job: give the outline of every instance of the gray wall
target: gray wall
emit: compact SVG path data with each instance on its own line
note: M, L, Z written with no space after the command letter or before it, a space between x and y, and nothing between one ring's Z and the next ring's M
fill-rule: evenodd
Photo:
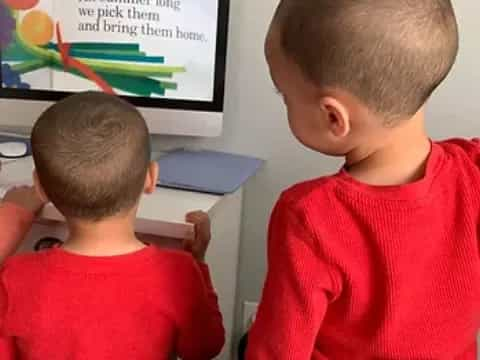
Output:
M428 124L431 135L439 138L457 136L476 137L480 136L480 39L479 35L480 27L480 2L473 0L452 0L456 9L461 35L461 46L458 60L450 76L431 100L428 107Z
M224 136L214 140L198 140L158 138L156 144L159 149L183 144L208 147L254 155L267 160L266 166L246 187L237 301L240 305L245 300L256 300L260 297L265 271L265 249L266 227L270 211L281 190L296 182L335 171L341 162L305 150L292 136L289 131L281 99L275 94L263 56L263 39L278 0L232 0ZM480 13L480 2L473 0L455 0L463 36L461 55L452 75L432 100L429 107L429 126L433 137L470 136L480 135L480 97L480 38L478 38Z

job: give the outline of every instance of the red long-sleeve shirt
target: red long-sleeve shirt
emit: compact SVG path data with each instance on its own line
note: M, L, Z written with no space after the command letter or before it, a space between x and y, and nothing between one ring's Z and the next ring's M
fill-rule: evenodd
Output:
M12 254L20 244L33 224L34 218L34 214L20 207L10 203L0 203L0 259L4 259ZM9 338L0 337L0 360L11 360L15 359L13 339Z
M147 360L170 359L174 353L184 359L204 360L212 358L219 353L224 343L224 332L221 315L206 265L195 262L191 256L180 252L163 250L151 246L135 253L111 257L90 257L75 255L60 249L51 249L41 253L17 256L8 260L1 271L0 294L0 328L4 336L13 338L19 355L22 359L37 360L61 360L124 359Z
M479 253L480 219L480 146L478 142L456 140L433 145L424 179L408 185L393 187L373 187L356 182L346 172L297 185L284 193L276 206L271 219L268 248L268 273L260 308L249 338L248 359L257 360L309 359L358 360L389 359L476 359L476 337L480 324L480 260Z

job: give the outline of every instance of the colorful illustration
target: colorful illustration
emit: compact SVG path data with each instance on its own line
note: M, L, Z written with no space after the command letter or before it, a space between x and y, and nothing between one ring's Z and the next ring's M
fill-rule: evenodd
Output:
M166 64L166 57L146 55L139 43L131 42L114 43L98 42L71 42L62 35L62 23L43 10L36 8L40 0L0 0L0 39L2 86L8 88L29 89L32 85L24 80L24 75L42 69L50 69L54 71L67 73L89 81L97 88L108 93L119 93L145 97L165 96L167 90L174 91L178 90L177 82L172 81L175 75L186 72L185 66L170 66Z

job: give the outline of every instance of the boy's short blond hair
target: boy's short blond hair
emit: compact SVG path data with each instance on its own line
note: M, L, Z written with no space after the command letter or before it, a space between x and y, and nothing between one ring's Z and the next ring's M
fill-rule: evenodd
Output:
M71 96L53 105L42 114L35 125L32 134L32 150L38 176L41 184L48 197L67 218L97 221L130 209L135 206L143 190L150 159L150 139L146 124L140 113L131 105L122 99L101 93L87 92Z
M281 45L286 55L300 66L305 76L316 85L322 87L336 87L344 89L355 95L373 111L389 121L414 115L424 104L433 92L448 75L456 59L459 44L457 24L454 11L450 0L283 0L279 6L275 20L281 32Z

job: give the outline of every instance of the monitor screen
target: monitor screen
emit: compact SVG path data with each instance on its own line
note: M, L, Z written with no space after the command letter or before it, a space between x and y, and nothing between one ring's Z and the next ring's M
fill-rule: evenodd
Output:
M96 90L123 96L139 107L219 112L223 112L223 106L228 13L228 0L0 0L0 22L1 98L55 101L74 92Z

